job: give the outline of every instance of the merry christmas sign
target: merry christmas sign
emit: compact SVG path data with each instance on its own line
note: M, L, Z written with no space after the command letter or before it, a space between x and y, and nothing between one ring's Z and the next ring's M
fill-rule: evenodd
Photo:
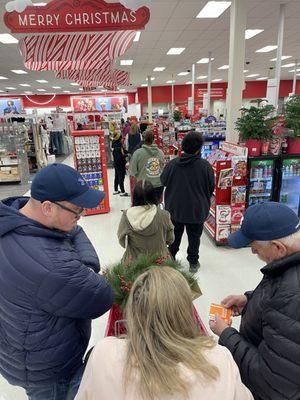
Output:
M10 13L8 10L4 15L4 21L6 25L12 33L46 33L69 32L84 32L126 30L140 30L144 29L150 17L150 12L148 8L144 6L134 10L129 9L118 3L107 3L103 0L53 0L43 7L27 6L22 12L18 12L18 7L13 8L13 4L11 4ZM9 3L17 3L19 0L14 0Z

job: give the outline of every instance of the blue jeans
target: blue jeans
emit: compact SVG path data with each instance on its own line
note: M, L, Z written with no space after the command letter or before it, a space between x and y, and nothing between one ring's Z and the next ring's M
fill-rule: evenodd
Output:
M25 389L29 400L73 400L75 397L79 388L84 370L84 366L81 366L77 371L72 377L64 378L59 379L58 381L54 383L44 387L34 387Z

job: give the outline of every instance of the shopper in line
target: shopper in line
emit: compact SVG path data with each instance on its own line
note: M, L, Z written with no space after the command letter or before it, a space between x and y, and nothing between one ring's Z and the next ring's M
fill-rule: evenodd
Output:
M268 264L261 271L263 275L263 279L254 291L247 292L243 295L229 296L222 302L226 308L232 308L236 315L243 314L239 333L235 328L229 327L218 318L211 325L212 330L220 336L219 343L229 349L239 367L243 382L252 392L256 400L271 400L300 399L300 278L300 221L296 214L287 206L279 203L270 202L252 206L247 209L241 229L229 237L229 244L235 248L242 248L250 245L253 253Z
M39 172L34 179L31 189L31 197L10 198L0 203L0 365L0 372L10 383L24 388L30 400L60 400L73 399L80 382L82 371L82 359L89 342L91 331L91 320L100 316L110 309L112 302L112 290L104 276L98 274L100 267L97 255L91 243L82 229L77 225L84 208L95 208L104 197L103 192L90 189L79 173L72 168L61 164L52 164Z
M161 176L161 183L166 186L165 195L165 207L170 212L172 221L175 228L175 239L173 243L169 248L174 260L179 249L184 229L186 229L188 240L187 259L189 263L191 272L194 273L200 268L199 257L200 240L202 233L204 223L208 215L210 207L210 200L214 190L214 173L209 163L200 157L203 138L199 133L189 132L184 138L182 142L182 147L183 153L180 157L170 161L165 168Z
M99 342L94 349L88 362L76 400L122 399L133 400L165 400L169 399L210 400L249 400L253 398L247 388L242 384L237 366L228 350L216 344L212 338L199 334L199 328L194 318L191 291L184 277L177 271L170 267L153 267L136 279L131 290L126 308L126 316L127 338L123 339L109 337Z
M167 245L171 244L174 239L174 228L171 221L169 213L159 207L155 189L151 183L147 181L139 181L134 188L133 197L133 207L123 212L118 231L118 236L119 242L126 250L124 255L122 261L127 264L134 260L141 254L156 254L162 257L170 257Z
M130 175L135 177L138 181L141 180L147 180L152 183L153 187L155 188L156 194L157 199L160 200L162 196L164 188L162 185L160 177L164 167L164 155L163 153L154 142L154 135L152 130L147 130L144 134L144 143L141 148L135 151L132 157L130 162L129 171Z
M129 154L132 155L135 148L140 142L142 140L142 136L141 135L137 124L133 123L132 122L128 133L126 136L125 141L125 147Z
M128 196L128 194L125 190L124 184L126 173L126 158L127 152L123 147L121 134L119 132L115 132L112 139L112 150L115 173L114 184L114 195L120 194L120 196ZM120 187L120 191L118 190Z

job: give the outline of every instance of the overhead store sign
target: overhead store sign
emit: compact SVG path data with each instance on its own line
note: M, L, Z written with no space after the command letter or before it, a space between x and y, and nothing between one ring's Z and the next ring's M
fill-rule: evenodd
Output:
M139 30L144 29L150 18L150 10L146 7L141 7L135 11L129 9L118 3L107 3L103 0L53 0L44 7L28 6L24 11L20 13L15 10L4 14L4 21L7 27L14 33L46 33L69 32L81 32L133 30Z
M211 98L223 98L224 96L224 88L211 88ZM209 92L207 90L207 88L201 88L196 91L198 99L199 98L203 98L205 93Z

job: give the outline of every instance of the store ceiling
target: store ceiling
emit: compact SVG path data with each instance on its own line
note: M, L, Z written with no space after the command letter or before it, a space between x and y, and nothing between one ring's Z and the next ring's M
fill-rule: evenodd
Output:
M180 72L191 70L191 66L201 58L208 56L210 50L214 58L212 72L212 78L227 81L227 70L218 70L218 68L229 63L229 43L230 9L226 11L217 19L195 19L196 16L208 0L152 0L150 21L141 35L139 41L135 43L122 59L134 59L133 66L121 66L123 70L130 72L132 84L138 86L145 84L147 75L154 77L153 86L166 85L166 81L174 79L176 84L184 84L191 80L191 74L184 76L177 76ZM294 62L295 57L300 59L300 29L299 25L300 7L300 0L248 0L247 29L265 29L262 33L246 41L246 60L251 63L244 68L250 71L244 75L258 74L262 77L267 77L270 73L270 67L276 64L269 59L276 58L276 50L266 53L256 53L255 51L265 46L277 44L277 39L279 12L280 3L287 3L286 12L283 54L293 58L283 61L283 65ZM16 75L11 70L24 69L22 58L17 44L4 45L0 43L0 76L5 76L9 80L0 80L0 90L13 95L30 91L37 94L52 93L61 93L65 91L79 92L79 88L70 85L71 82L54 78L54 72L29 72L25 75ZM3 22L6 0L0 0L1 26L1 33L9 32ZM166 54L171 47L186 47L185 51L181 55L171 56ZM196 77L207 74L207 64L196 64ZM292 79L294 73L288 72L294 68L282 68L281 79ZM163 72L153 72L154 67L167 67ZM36 83L40 79L47 80L48 84ZM31 87L23 87L19 84L27 84ZM62 89L52 89L57 85ZM13 86L16 90L5 88ZM46 92L36 91L44 88ZM206 80L195 80L200 83ZM107 0L111 3L116 0ZM120 68L119 62L116 66ZM32 0L36 2L41 0Z

